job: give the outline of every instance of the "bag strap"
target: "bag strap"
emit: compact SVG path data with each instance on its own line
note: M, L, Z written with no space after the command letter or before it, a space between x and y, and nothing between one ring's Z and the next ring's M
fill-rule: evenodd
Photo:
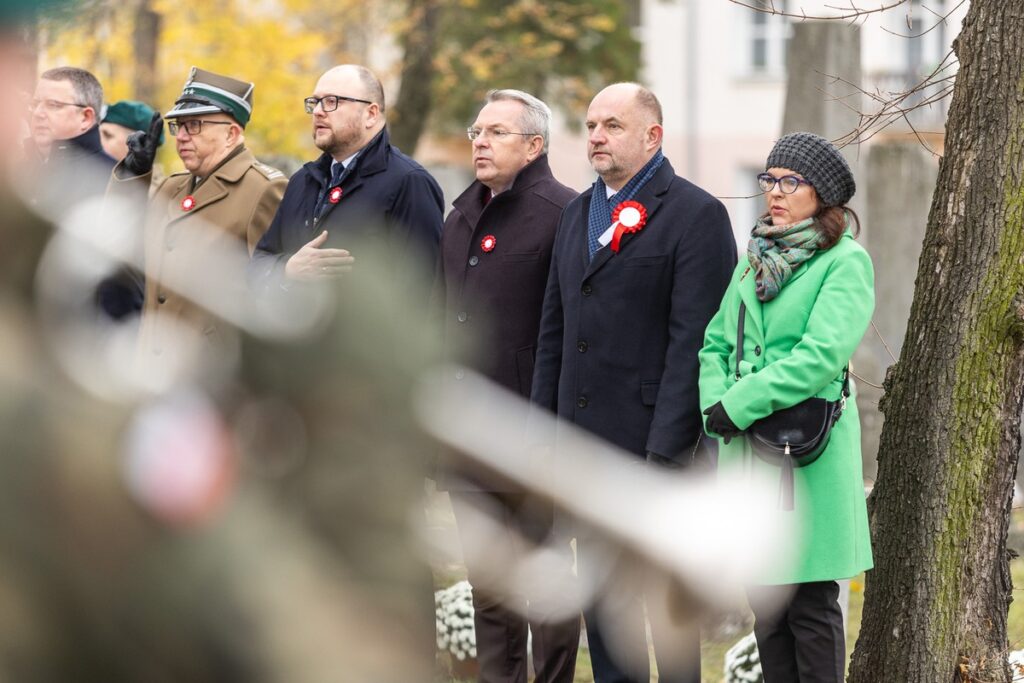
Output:
M743 357L743 346L745 319L746 308L745 303L741 300L737 325L736 354L735 380L741 379L740 364ZM851 395L849 382L850 368L849 362L844 368L840 407L836 412L834 420L838 420L845 408L846 401Z

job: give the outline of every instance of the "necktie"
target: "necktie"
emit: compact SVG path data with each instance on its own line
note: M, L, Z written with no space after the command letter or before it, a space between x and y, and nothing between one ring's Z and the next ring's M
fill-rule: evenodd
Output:
M323 212L326 206L330 191L334 188L339 186L345 169L343 163L336 163L332 165L332 173L330 181L322 190L316 207L315 216L319 218Z

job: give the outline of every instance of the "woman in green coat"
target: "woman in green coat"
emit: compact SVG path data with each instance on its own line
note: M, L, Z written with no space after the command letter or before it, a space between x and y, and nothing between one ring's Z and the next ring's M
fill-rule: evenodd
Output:
M792 521L791 549L778 555L747 594L755 615L755 633L766 683L841 683L845 672L845 641L837 580L851 577L873 566L862 474L859 420L853 396L833 427L825 450L813 463L790 470L756 456L744 431L759 419L813 397L841 400L847 366L871 319L874 304L873 271L869 255L854 240L850 225L860 226L856 214L845 205L856 191L852 173L838 150L824 138L808 133L793 133L776 142L758 179L768 207L752 231L747 259L741 259L718 312L708 326L700 356L700 397L708 434L722 439L719 458L720 476L761 474L779 482L786 503L781 513ZM745 306L743 338L737 341L741 302ZM738 365L736 349L741 343L742 353Z

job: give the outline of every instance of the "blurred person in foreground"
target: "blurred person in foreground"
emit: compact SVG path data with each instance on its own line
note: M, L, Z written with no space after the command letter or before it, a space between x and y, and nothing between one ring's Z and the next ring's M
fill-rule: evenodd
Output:
M203 269L215 268L226 293L244 297L245 283L244 266L237 269L233 261L208 262L211 252L250 254L269 226L288 182L282 173L258 161L245 144L245 128L252 116L254 84L193 67L173 108L165 116L179 156L186 170L167 177L154 191L145 210L144 231L146 294L140 329L140 354L144 366L156 367L199 352L218 351L228 343L229 330L217 319L181 291L214 275ZM129 154L115 167L108 195L139 199L147 194L162 129L161 118L154 113L146 132L133 134L128 140Z
M599 177L592 187L566 206L558 228L541 318L531 401L603 438L651 466L672 471L714 458L714 445L703 439L697 389L698 353L705 328L717 308L736 260L736 247L724 205L703 190L677 175L661 150L663 135L661 104L652 92L639 84L621 83L608 86L593 98L586 117L588 159ZM629 557L582 531L577 533L578 572L582 581L605 586L598 601L583 611L596 683L648 683L649 667L644 614L644 590L631 575ZM662 683L700 683L699 635L695 630L668 640L657 623L651 626Z
M403 406L412 376L431 360L427 341L396 297L362 305L366 296L339 303L301 344L245 335L242 365L226 380L206 376L183 391L134 404L127 395L114 402L100 400L92 387L73 381L73 370L62 360L75 335L56 333L46 316L80 283L72 278L76 250L56 248L71 237L31 212L8 183L0 180L0 234L6 247L0 254L0 329L4 330L0 367L0 575L0 679L20 682L99 681L279 682L348 680L381 683L426 683L432 680L431 661L416 648L429 639L431 622L418 617L425 586L409 523L409 499L423 484L417 454L425 449ZM13 91L28 63L22 30L40 3L0 4L0 137L14 138L23 111ZM380 356L380 339L411 335L423 342L396 358ZM18 148L0 144L0 163ZM366 284L387 290L388 282Z
M845 635L837 580L855 576L873 566L863 478L858 414L849 376L849 362L870 321L874 306L873 271L869 255L854 239L860 221L847 204L857 188L851 171L841 153L826 139L802 131L780 138L771 151L758 181L765 197L766 211L753 227L746 257L737 266L720 309L708 327L701 355L700 389L708 433L724 440L719 453L723 476L748 476L761 472L779 479L780 505L799 525L795 554L777 557L747 594L755 619L754 630L766 683L842 683L845 669ZM815 397L842 405L823 452L802 462L768 460L754 449L748 431L755 422Z
M420 282L415 274L434 270L443 220L443 194L435 179L419 164L389 143L383 87L375 75L363 65L338 65L322 75L303 105L310 116L314 145L323 152L317 160L308 163L292 176L274 220L257 246L249 270L249 282L255 292L272 294L309 284L328 283L357 268L354 245L382 239L391 252L390 274L401 281ZM407 294L425 302L430 293L410 288Z
M442 232L440 268L436 295L444 307L444 332L450 355L458 348L473 348L471 365L502 386L528 399L532 382L536 338L556 227L562 210L578 194L557 181L550 171L547 154L551 111L544 102L519 90L495 90L487 94L486 102L468 131L477 179L455 200ZM556 546L563 555L563 574L545 577L551 584L527 594L512 595L502 587L502 578L536 544L544 543L552 533L553 505L504 480L451 463L442 473L441 482L449 491L460 534L468 578L473 587L474 621L481 682L527 683L527 631L532 632L533 662L537 683L572 683L580 634L580 616L551 618L544 594L554 587L564 595L571 579L572 557L567 538ZM492 515L500 535L484 532L476 521L479 514ZM451 379L462 380L462 369Z

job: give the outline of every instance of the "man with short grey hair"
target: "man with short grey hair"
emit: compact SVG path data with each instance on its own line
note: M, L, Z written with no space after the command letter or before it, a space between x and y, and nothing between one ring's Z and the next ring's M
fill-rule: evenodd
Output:
M30 107L31 112L30 127L32 142L38 154L40 163L36 201L44 201L59 207L69 207L88 197L102 195L115 161L103 151L98 124L103 101L103 90L97 79L88 71L75 67L59 67L44 72L37 83Z
M434 298L444 304L445 340L448 350L472 345L481 351L470 365L494 381L527 399L530 395L536 341L555 232L562 210L577 194L554 179L546 155L551 110L536 97L518 90L498 90L488 93L485 104L468 130L476 179L455 201L442 231L440 270ZM580 629L579 615L556 615L549 594L563 594L572 580L570 546L550 539L554 512L550 502L539 500L517 487L479 471L448 465L442 470L441 484L449 489L463 547L468 576L473 588L474 617L481 682L525 683L527 676L527 627L532 633L536 683L572 683ZM525 595L510 595L501 582L509 567L523 560L532 544L548 543L560 559L562 571L548 574L545 586L530 586ZM495 517L490 524L481 520L481 509ZM450 380L461 380L458 370Z

